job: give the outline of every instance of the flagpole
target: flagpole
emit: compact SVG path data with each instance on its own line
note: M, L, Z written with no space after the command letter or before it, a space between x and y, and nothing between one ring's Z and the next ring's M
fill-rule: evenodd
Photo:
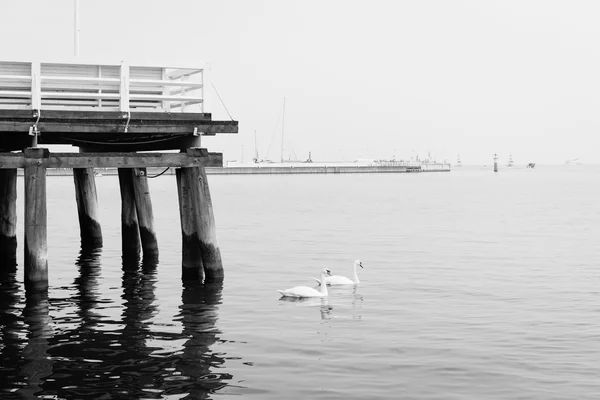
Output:
M79 0L74 0L74 55L77 56L79 55Z

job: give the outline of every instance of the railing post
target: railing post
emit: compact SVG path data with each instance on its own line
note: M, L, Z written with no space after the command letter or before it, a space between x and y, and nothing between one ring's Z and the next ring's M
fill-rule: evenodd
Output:
M125 63L122 63L120 69L120 111L126 113L130 112L129 97L129 65Z
M41 66L40 62L31 62L31 106L32 110L41 110Z
M206 69L202 68L200 73L201 91L201 97L200 110L203 114L204 112L205 106L204 108L205 96L205 70Z
M180 105L180 112L184 113L186 105L186 101L185 100L181 100ZM180 89L180 95L181 97L185 97L186 93L185 91L186 87L185 86L181 86ZM182 83L188 81L188 76L183 75L180 79Z
M166 100L162 101L162 107L164 112L170 112L171 110L171 103L169 100ZM162 77L163 81L170 80L169 74L167 72L167 68L162 68ZM163 96L170 96L171 92L171 88L170 87L165 85L163 88Z
M202 81L202 96L201 109L203 113L205 109L206 110L211 110L210 106L211 104L210 99L207 98L207 92L204 88L208 85L210 85L210 79L211 75L210 70L210 64L206 63L203 68L201 73Z

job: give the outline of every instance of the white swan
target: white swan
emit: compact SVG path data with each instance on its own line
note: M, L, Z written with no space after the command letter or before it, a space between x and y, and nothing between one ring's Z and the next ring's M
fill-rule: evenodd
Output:
M326 285L347 285L356 284L360 283L357 273L357 266L364 268L360 260L355 260L353 270L353 279L348 278L343 276L333 275L335 276L329 276L325 278ZM313 277L320 285L324 278L319 279Z
M324 297L329 295L326 286L327 285L323 285L320 291L310 287L304 286L298 286L285 290L277 290L282 296L289 297L301 298L310 297ZM325 268L321 272L321 279L323 280L331 275L329 269Z

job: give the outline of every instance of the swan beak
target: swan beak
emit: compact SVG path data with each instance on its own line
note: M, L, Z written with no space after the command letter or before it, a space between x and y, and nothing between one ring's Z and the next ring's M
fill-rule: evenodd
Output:
M326 271L326 272L328 276L331 276L331 272L328 268Z
M360 262L359 265L361 268L364 268L362 264L362 262Z

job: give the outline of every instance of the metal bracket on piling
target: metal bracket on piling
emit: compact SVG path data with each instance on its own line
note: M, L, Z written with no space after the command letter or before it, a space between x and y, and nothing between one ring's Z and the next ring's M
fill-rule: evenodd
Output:
M194 127L193 134L194 137L198 137L198 147L201 147L201 138L202 134L198 132L198 128L196 127Z
M127 111L126 117L127 119L126 124L124 130L125 134L126 133L128 132L128 128L130 120L130 115L131 117L130 111Z
M38 126L39 121L41 116L41 110L37 109L39 110L34 110L33 117L37 117L36 121L29 129L29 136L33 136L32 145L31 147L37 147L37 137L39 133Z

